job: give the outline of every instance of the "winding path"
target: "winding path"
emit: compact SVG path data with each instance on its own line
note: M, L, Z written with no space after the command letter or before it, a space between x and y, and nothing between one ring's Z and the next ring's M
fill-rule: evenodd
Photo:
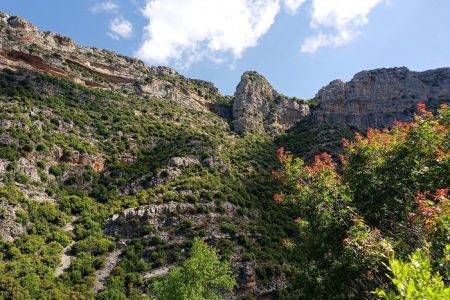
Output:
M58 277L59 276L66 270L70 267L71 262L74 257L73 256L69 254L72 248L75 243L73 240L70 244L65 247L64 248L61 254L60 262L59 266L55 269L54 277ZM72 232L74 228L73 226L74 222L80 217L74 216L72 216L71 221L64 225L65 226L61 229L66 232Z
M108 254L108 255L105 260L105 265L100 269L95 272L95 280L93 288L94 292L97 292L105 287L105 283L107 278L110 274L111 272L117 264L120 255L123 251L123 249L117 249Z

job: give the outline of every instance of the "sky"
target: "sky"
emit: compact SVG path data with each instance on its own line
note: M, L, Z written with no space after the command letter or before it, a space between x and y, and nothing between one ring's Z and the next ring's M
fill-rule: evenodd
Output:
M149 65L164 65L173 67L183 75L213 82L223 94L232 95L242 73L248 70L254 70L265 76L276 90L284 94L305 99L313 98L319 89L335 79L350 80L358 71L386 67L405 66L414 71L450 66L450 0L75 0L0 0L0 11L26 18L41 30L48 30L71 37L77 44L107 49L141 59Z

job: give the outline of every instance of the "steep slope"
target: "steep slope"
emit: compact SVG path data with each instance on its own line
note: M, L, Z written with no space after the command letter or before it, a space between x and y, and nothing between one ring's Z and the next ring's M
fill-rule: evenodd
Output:
M222 96L216 87L210 82L186 78L172 69L165 67L148 67L141 61L108 51L91 47L78 46L70 38L49 32L40 32L36 27L20 17L0 13L0 66L16 69L22 68L46 73L59 78L67 78L90 87L116 90L124 93L172 101L194 109L211 111L232 122L232 126L237 133L267 133L275 135L312 116L317 123L329 123L363 131L370 127L389 127L395 120L406 121L411 119L418 101L427 101L429 107L434 108L450 100L450 68L445 68L420 72L413 72L404 67L372 70L359 72L348 84L336 79L318 92L316 98L321 104L311 113L310 105L315 103L293 98L289 98L274 90L264 77L253 71L244 73L233 97Z
M254 135L239 137L232 132L224 119L211 112L187 107L181 103L92 89L66 80L27 71L2 70L0 74L1 137L0 154L0 201L2 209L2 224L0 292L1 297L38 298L91 297L116 293L138 298L148 292L149 281L162 270L180 262L189 248L192 237L199 236L217 247L223 257L230 260L239 283L232 296L267 294L285 286L289 255L279 241L296 230L287 220L288 216L279 209L271 199L274 192L270 171L276 166L276 148L271 137Z
M50 32L41 32L33 25L23 18L0 12L0 65L15 69L24 68L49 74L59 78L67 78L88 86L101 89L112 89L131 94L135 94L174 101L196 109L205 109L218 110L214 102L222 97L217 89L210 83L204 81L187 79L172 69L165 67L154 67L150 68L141 61L106 50L90 47L77 46L70 38Z
M57 298L144 298L150 294L149 282L183 260L193 237L201 237L218 248L221 256L231 262L238 285L228 299L243 296L270 297L286 287L301 267L296 263L296 255L282 242L297 234L298 229L287 212L274 203L271 196L280 189L271 177L271 170L277 167L276 150L280 145L307 159L322 151L340 152L342 137L352 137L349 127L388 126L395 119L405 120L411 118L414 104L426 94L425 100L433 104L448 101L448 69L418 73L394 69L363 72L354 78L375 77L364 83L333 83L319 92L320 105L313 108L314 103L286 97L273 89L264 77L254 72L244 73L233 97L222 96L212 83L186 78L168 67L148 67L140 61L105 50L78 46L69 38L49 32L42 32L24 19L0 13L0 185L0 298L36 299ZM398 99L398 88L408 97ZM408 114L402 117L401 112L408 108Z

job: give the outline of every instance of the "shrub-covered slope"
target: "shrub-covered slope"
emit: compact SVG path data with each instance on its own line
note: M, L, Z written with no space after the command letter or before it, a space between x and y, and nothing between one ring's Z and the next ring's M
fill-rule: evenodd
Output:
M157 275L165 274L169 268L182 260L194 236L202 237L217 247L223 258L230 260L239 283L234 294L264 294L283 287L290 267L289 258L280 241L297 231L288 221L288 215L271 200L276 188L269 173L276 165L276 147L272 137L260 135L239 136L232 132L224 119L208 111L201 111L166 101L86 88L66 80L31 72L3 70L0 74L1 104L0 152L2 225L0 293L4 298L92 297L109 292L139 298L148 291L148 281Z

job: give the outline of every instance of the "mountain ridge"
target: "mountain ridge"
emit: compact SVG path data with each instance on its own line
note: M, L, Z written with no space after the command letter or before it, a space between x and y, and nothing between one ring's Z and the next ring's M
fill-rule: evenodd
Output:
M275 90L263 76L253 71L244 72L233 96L223 96L211 82L186 78L169 67L149 67L138 60L96 48L79 47L69 38L48 32L42 32L24 19L0 12L0 123L0 294L0 298L35 299L150 299L152 281L165 274L185 259L194 237L200 237L216 248L221 257L230 263L237 284L233 292L223 295L225 299L277 299L305 297L322 287L322 279L302 277L305 272L302 254L292 250L291 240L300 235L296 216L275 202L274 194L282 190L272 171L278 168L277 149L281 146L308 161L326 150L335 160L342 149L342 140L371 125L389 126L394 117L381 118L388 109L393 116L406 110L401 120L411 119L417 104L428 90L432 92L425 102L435 105L447 101L447 69L417 73L404 69L382 69L363 72L347 83L334 81L320 91L313 102L287 97ZM331 277L326 283L343 294L371 297L363 291L354 291L351 280L342 285ZM388 87L391 76L401 93L395 97L381 93L375 82ZM375 106L380 101L386 108ZM303 288L300 283L309 280Z
M223 96L212 82L186 78L173 69L166 67L148 67L141 61L98 48L77 46L70 38L49 32L41 32L33 25L21 17L0 13L0 37L1 41L0 64L10 68L25 68L50 74L57 77L65 77L90 87L117 90L130 94L153 97L179 102L191 108L209 110L231 121L233 127L237 133L254 132L278 134L309 117L320 123L326 122L354 128L363 131L370 127L382 128L391 126L394 121L407 121L411 119L417 104L422 101L431 102L431 107L435 108L440 104L448 102L450 98L450 68L442 68L420 72L411 71L405 67L396 68L383 68L358 72L347 84L337 78L319 90L315 97L321 103L312 110L308 104L312 102L286 97L271 87L267 80L255 71L248 71L243 74L233 96Z

